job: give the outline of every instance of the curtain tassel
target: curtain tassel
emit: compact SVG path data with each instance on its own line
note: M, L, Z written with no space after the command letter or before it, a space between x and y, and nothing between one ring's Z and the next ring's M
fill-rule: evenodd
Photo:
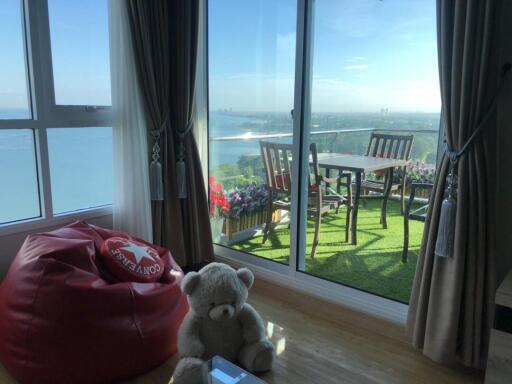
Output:
M159 160L160 156L160 148L158 142L159 134L155 139L152 150L152 161L150 165L150 194L151 200L156 201L164 201L164 192L162 170L162 166Z
M454 248L455 229L457 205L456 199L453 196L455 184L455 180L454 171L455 163L451 163L450 177L447 196L442 202L435 249L435 255L439 257L452 257Z
M185 158L185 148L184 141L187 134L191 131L193 126L192 122L189 122L184 132L178 132L179 142L178 160L176 163L177 192L179 199L187 199L187 180Z
M176 166L177 184L178 192L178 198L183 199L187 198L186 174L186 170L185 163L183 159L181 159L177 161Z

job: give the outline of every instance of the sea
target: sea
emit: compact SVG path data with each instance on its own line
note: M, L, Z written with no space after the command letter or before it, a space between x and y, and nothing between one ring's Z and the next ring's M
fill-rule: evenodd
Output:
M284 134L293 134L293 123L290 113L236 112L221 110L209 113L209 166L210 170L214 169L223 164L236 164L242 155L260 156L259 139L261 135ZM439 125L439 113L425 113L421 112L401 113L390 113L386 110L380 112L370 113L316 113L312 115L310 131L318 133L339 130L359 130L363 132L369 129L388 129L408 131L428 131L428 134L417 135L416 142L417 151L424 159L427 153L431 153L437 149L432 147L437 143L437 132ZM343 150L352 153L364 154L368 141L369 133L365 134L354 132L341 133L338 139L344 143ZM315 135L312 140L325 145L334 138L333 134L325 135ZM292 142L292 137L267 138L272 141Z
M112 179L113 172L112 131L110 127L94 127L92 128L49 128L47 132L53 212L57 214L110 204L113 196ZM0 129L0 224L40 216L41 210L39 199L38 165L35 153L36 143L35 131L31 129ZM209 118L209 166L210 170L225 164L236 164L242 155L260 156L259 140L250 138L259 135L293 133L292 119L289 113L235 112L228 110L210 111ZM439 114L413 113L391 114L383 113L352 114L326 113L313 115L311 131L327 131L337 129L391 128L398 129L435 129L439 122ZM0 110L0 119L25 119L29 117L27 110ZM437 141L434 136L429 140L422 142L416 141L416 146L433 146ZM291 136L277 140L291 142ZM239 137L235 140L225 140L226 137Z
M49 128L47 132L53 212L57 214L111 204L112 200L112 176L113 172L112 131L110 127L90 127L88 128ZM0 224L37 217L41 217L40 190L38 173L39 165L36 158L36 140L35 131L31 129L0 129ZM0 110L0 119L27 119L27 113L22 110Z
M212 169L217 167L222 164L236 164L242 155L257 155L260 153L259 140L249 140L250 135L270 133L267 127L276 118L265 113L260 116L241 113L236 114L230 113L216 112L218 113L210 113L208 122L209 136L210 140L209 145L209 168ZM290 118L289 124L281 124L279 133L292 133L292 123ZM235 140L222 140L222 138L232 138L235 137L243 137L243 139Z

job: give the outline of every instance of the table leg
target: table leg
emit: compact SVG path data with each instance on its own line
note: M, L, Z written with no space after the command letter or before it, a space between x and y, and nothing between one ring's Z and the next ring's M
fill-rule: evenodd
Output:
M354 201L352 209L352 217L351 234L352 244L355 245L357 244L357 222L359 203L360 199L361 189L362 176L361 172L356 172L355 183L355 192Z
M387 219L386 221L387 213L387 202L389 198L393 181L393 169L392 167L387 169L387 182L385 186L384 196L383 199L381 211L381 222L384 229L387 229Z

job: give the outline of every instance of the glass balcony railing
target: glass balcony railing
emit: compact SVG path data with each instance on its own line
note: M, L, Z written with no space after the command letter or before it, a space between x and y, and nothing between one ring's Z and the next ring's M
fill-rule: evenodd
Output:
M259 145L259 140L282 142L291 142L292 133L282 133L254 134L249 132L241 135L217 136L209 138L210 175L223 184L224 190L229 191L236 187L250 183L262 183L264 179L263 168ZM438 130L414 130L371 128L364 128L360 129L336 129L324 131L312 131L310 140L316 143L319 152L366 155L367 146L371 133L414 134L414 140L408 172L409 181L433 181L437 155Z

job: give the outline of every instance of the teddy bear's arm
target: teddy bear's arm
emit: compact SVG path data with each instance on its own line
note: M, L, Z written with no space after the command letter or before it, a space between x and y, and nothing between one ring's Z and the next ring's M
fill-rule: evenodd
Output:
M200 333L200 323L192 314L190 311L185 317L179 330L178 337L178 350L181 357L193 357L200 358L204 355L205 348L199 337Z
M254 343L266 339L266 335L263 320L255 309L249 304L245 303L241 310L239 315L239 319L242 325L243 333L244 340L248 343Z

